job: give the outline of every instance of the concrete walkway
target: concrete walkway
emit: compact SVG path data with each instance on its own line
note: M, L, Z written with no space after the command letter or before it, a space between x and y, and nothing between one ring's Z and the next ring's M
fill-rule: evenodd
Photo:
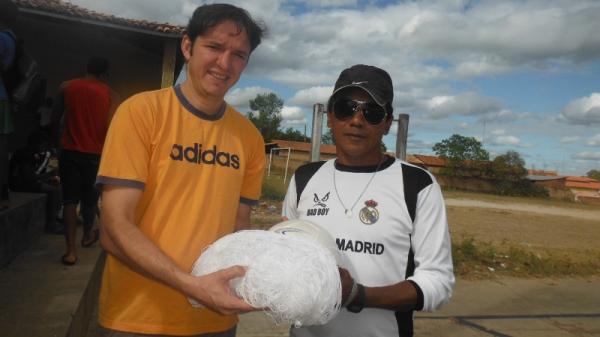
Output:
M532 280L504 279L493 281L458 281L452 301L441 310L434 313L417 313L415 321L415 336L447 337L494 336L500 337L575 336L600 336L600 277L585 279L536 279ZM65 267L58 261L63 251L64 239L60 236L43 235L30 249L20 255L5 268L0 271L0 337L32 337L65 336L79 305L101 250L97 245L88 249L80 249L79 263L72 267ZM262 313L242 314L238 332L238 337L279 337L288 336L288 328L284 326L277 327ZM95 330L93 321L89 330Z
M594 336L600 336L600 277L586 279L533 280L503 279L495 281L458 281L452 301L439 311L432 313L416 313L415 318L415 336L442 337L474 337L483 336L509 337ZM288 336L286 327L275 327L262 312L242 315L238 331L238 337L275 337Z
M0 270L0 337L64 337L76 312L80 301L85 290L101 250L97 243L89 248L78 248L79 260L76 265L68 267L61 264L60 257L64 253L65 245L63 236L43 234L33 243L29 249L19 255L6 267ZM82 231L80 226L78 230L80 236Z

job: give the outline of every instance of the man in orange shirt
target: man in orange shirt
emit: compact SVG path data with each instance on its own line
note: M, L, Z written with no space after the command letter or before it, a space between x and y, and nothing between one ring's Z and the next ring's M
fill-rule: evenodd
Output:
M198 278L190 274L194 262L204 249L220 237L249 226L251 208L259 199L265 160L264 142L260 133L249 120L224 101L225 94L237 82L253 51L261 41L263 30L244 9L226 4L211 4L198 7L189 22L181 47L187 66L187 79L182 83L169 88L137 94L127 100L119 107L111 124L105 144L97 180L102 187L101 243L108 253L103 275L99 304L99 321L103 336L120 336L173 335L223 337L235 336L237 318L235 314L255 309L231 292L228 280L245 275L244 267L234 266ZM205 308L193 308L187 298L193 298Z
M57 100L59 112L64 112L64 123L60 141L61 154L59 160L61 181L63 197L63 217L66 227L65 234L67 251L62 257L62 264L71 265L77 263L76 240L77 214L77 206L80 202L84 231L81 243L82 247L89 247L98 240L99 235L98 231L92 231L93 223L97 210L99 192L94 185L102 149L109 123L117 103L116 94L105 82L109 67L108 59L97 57L89 59L87 66L87 76L67 81L61 84ZM54 117L57 126L60 113Z

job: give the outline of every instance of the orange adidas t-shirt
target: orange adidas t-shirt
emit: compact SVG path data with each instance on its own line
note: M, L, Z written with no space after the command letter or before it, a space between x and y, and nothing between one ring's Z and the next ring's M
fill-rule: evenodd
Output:
M113 119L106 140L98 175L98 183L123 185L144 189L134 216L136 224L163 252L169 256L184 270L189 270L204 248L219 238L233 231L239 202L252 203L259 199L265 162L264 143L261 135L251 122L228 105L216 116L206 115L192 107L177 87L136 94L120 106ZM184 295L169 287L144 277L132 270L109 254L106 263L101 286L99 320L102 326L116 330L150 334L190 335L228 330L237 323L237 316L223 316L207 309L192 308Z

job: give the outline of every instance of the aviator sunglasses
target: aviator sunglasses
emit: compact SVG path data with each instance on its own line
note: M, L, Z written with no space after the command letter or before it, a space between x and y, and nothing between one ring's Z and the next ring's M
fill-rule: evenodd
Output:
M333 111L337 120L346 120L352 118L359 108L365 120L372 125L379 125L386 117L386 109L373 102L368 102L342 98L334 102L333 107Z

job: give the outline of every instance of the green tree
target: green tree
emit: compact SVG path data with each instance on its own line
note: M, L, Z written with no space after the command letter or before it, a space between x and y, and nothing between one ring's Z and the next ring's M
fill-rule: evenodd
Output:
M524 178L527 174L527 170L525 167L525 162L522 158L519 153L515 151L509 150L504 154L497 156L492 162L491 168L493 177L497 179L509 181L518 181Z
M278 132L278 134L277 139L293 141L304 142L310 141L310 139L303 134L303 133L290 127L288 128L282 132Z
M280 113L283 107L283 100L278 97L275 93L270 93L266 94L259 94L253 99L249 101L249 105L252 110L248 115L249 120L252 121L262 134L266 142L268 142L280 135L279 127L282 120Z
M600 180L600 170L597 170L593 169L589 171L588 171L586 175L588 177L593 179Z
M489 160L489 153L483 148L481 143L473 137L469 137L453 134L452 136L435 144L432 149L437 155L446 159L459 161L472 160Z
M453 134L452 136L437 143L432 148L435 153L446 160L446 166L443 171L447 175L476 176L481 176L483 169L480 165L481 161L485 161L489 160L489 153L483 148L481 143L473 137L469 137Z

